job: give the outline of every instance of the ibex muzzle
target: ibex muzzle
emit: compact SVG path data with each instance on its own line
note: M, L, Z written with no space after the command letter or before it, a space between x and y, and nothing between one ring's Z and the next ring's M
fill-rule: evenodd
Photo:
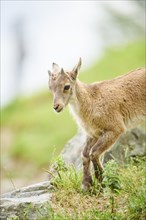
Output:
M53 107L55 111L59 113L60 112L63 110L64 106L64 104L59 100L57 100L55 99Z

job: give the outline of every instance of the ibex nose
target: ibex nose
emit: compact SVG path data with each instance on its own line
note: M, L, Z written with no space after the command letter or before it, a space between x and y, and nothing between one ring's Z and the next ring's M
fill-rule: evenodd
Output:
M55 104L53 107L55 111L56 110L59 108L59 104Z
M59 112L63 110L63 105L59 103L56 103L56 105L55 103L53 107L55 111Z

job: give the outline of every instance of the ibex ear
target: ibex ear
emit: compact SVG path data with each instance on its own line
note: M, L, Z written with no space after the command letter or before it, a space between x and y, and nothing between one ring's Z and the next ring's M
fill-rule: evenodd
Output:
M71 77L75 80L81 67L82 61L80 57L78 64L73 68L73 69L71 73Z
M50 70L48 70L48 75L51 76L52 74Z
M59 72L60 70L60 68L58 64L54 63L52 63L52 68L53 72Z
M63 74L64 74L64 69L62 67L60 73Z

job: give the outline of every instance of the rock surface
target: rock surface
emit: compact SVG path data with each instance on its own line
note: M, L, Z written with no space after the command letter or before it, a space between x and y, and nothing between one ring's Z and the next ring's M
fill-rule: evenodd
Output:
M49 180L45 182L43 182L16 190L9 193L4 194L1 196L0 219L3 220L22 220L20 219L37 220L43 219L49 216L49 204L51 197L51 191L48 190L52 188ZM115 158L119 161L125 161L128 156L144 155L146 153L145 149L146 143L146 135L144 131L137 128L130 131L123 135L110 151L106 153L104 160L105 164L110 158ZM86 140L85 135L79 131L78 134L67 143L62 153L62 157L67 164L74 164L78 170L82 165L81 158L80 156Z
M48 202L49 202L51 198L51 192L50 194L49 190L51 187L49 181L45 181L47 182L43 182L16 190L8 193L6 193L1 196L0 213L0 219L3 220L16 220L31 219L29 220L41 219L41 217L47 217L48 215Z

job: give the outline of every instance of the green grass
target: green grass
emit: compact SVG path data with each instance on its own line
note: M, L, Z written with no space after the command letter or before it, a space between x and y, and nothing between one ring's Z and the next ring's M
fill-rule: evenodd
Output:
M6 107L2 109L1 114L1 128L2 134L6 129L12 137L8 147L10 151L6 152L11 158L23 160L31 163L38 167L48 165L52 157L56 156L60 153L63 148L65 144L77 131L77 127L74 121L70 115L67 108L64 112L59 114L55 113L52 108L52 97L48 90L31 97L18 99L10 104ZM86 71L81 73L79 77L82 81L91 82L99 80L109 79L126 72L145 65L144 42L138 41L125 46L109 49L104 53L102 58L93 65Z
M144 157L142 158L130 159L128 164L124 166L119 165L113 160L112 160L106 164L102 186L98 182L94 180L94 184L93 189L89 192L84 192L81 188L82 174L81 170L77 172L73 166L66 166L60 158L56 162L55 168L57 172L56 176L52 178L52 183L54 187L52 201L46 208L48 213L46 218L39 216L38 219L61 220L116 220L144 220L146 216L145 191L146 184L145 179L145 166L146 158Z
M146 197L145 199L146 188L145 171L146 157L137 158L130 158L126 165L119 165L116 161L112 160L106 164L103 177L103 181L102 186L94 178L94 184L90 192L86 192L81 189L82 175L82 171L76 171L75 167L66 165L63 160L59 157L54 164L54 168L56 171L56 175L52 177L52 183L53 187L51 191L52 196L51 203L50 201L38 210L30 204L26 210L22 210L22 218L28 220L29 212L33 212L37 215L36 220L145 220L146 214ZM10 220L15 220L20 219L16 216Z

